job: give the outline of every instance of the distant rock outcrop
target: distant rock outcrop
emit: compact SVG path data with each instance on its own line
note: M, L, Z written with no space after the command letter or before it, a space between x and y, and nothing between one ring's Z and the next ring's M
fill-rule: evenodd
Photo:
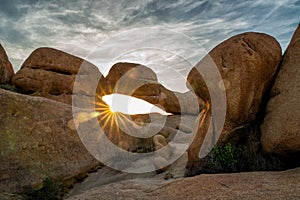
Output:
M213 107L219 105L211 105L211 98L206 84L210 84L216 91L223 92L217 83L209 83L216 80L209 80L211 72L208 73L208 80L206 83L199 72L208 71L214 64L219 71L224 83L226 94L226 115L224 127L218 141L219 144L227 142L234 134L235 130L242 128L255 120L260 110L264 96L271 83L281 59L281 49L279 43L272 37L266 34L249 32L237 35L228 39L217 46L192 69L188 76L188 82L197 95ZM191 146L189 152L189 166L195 161L199 159L198 156L199 150L206 135L207 129L210 122L210 111L209 109L205 119L198 119L201 125L196 132L196 137ZM213 138L214 131L210 130L211 137ZM211 119L214 120L214 115Z
M72 95L81 95L94 96L95 91L93 85L97 85L98 80L101 76L101 74L97 68L97 67L82 59L56 49L48 48L39 48L32 53L23 64L21 68L14 76L12 81L14 85L25 93L44 97L72 105ZM76 79L76 89L74 92L73 87Z
M14 71L12 65L9 60L7 55L4 49L0 43L0 84L5 84L10 83L12 78L14 74Z
M271 92L271 98L267 106L267 110L264 122L261 128L262 132L261 140L262 146L264 151L276 155L285 160L292 165L300 165L299 155L300 157L300 81L300 25L299 25L284 55L280 70Z
M190 92L183 93L175 92L166 89L163 85L158 82L156 75L151 69L145 66L133 63L117 63L112 66L107 77L101 79L99 83L99 89L98 94L106 94L117 93L129 95L142 99L160 107L167 112L175 114L187 113L192 114L199 114L199 104L201 105L202 102L198 100L198 98Z
M66 180L86 174L91 169L99 165L99 163L86 149L83 145L75 130L71 130L68 125L69 122L72 118L72 107L68 105L44 98L28 96L14 93L0 89L0 153L0 191L5 192L14 193L23 191L25 187L33 187L41 184L43 180L48 177L52 179Z

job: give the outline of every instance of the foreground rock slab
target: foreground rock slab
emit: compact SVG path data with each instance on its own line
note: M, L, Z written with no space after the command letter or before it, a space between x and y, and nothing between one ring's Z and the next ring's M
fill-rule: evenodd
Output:
M166 171L158 174L154 171L145 173L128 173L120 171L115 170L106 166L99 169L95 172L89 174L87 178L86 178L81 182L76 184L72 190L67 194L65 198L74 197L81 194L94 189L99 188L103 186L108 184L115 183L127 180L137 179L146 180L151 180L156 183L159 182L166 183L168 179L170 180L174 178L183 178L184 176L185 168L187 160L187 153L184 153L180 158L173 163L166 170ZM149 161L145 158L138 161L138 162L142 162L146 164Z
M106 185L88 190L81 194L67 198L69 200L91 200L104 199L108 200L121 199L125 200L134 199L152 200L155 199L172 199L176 200L187 199L256 199L296 199L300 198L300 168L287 171L277 172L253 172L230 174L205 174L189 178L179 179L160 180L154 179L139 179L127 180Z
M0 186L0 192L17 193L23 191L25 187L33 187L39 185L46 178L66 180L86 174L91 169L98 165L98 161L92 157L88 151L86 150L76 132L68 128L68 123L72 118L72 107L66 104L40 97L35 97L23 95L0 89L0 100L1 104L0 111Z

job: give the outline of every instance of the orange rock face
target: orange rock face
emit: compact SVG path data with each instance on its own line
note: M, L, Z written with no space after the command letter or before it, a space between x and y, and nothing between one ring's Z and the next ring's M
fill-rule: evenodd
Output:
M201 61L192 69L188 76L188 86L194 90L196 94L210 105L213 110L217 105L211 105L211 99L207 85L209 85L217 91L222 92L218 84L212 82L216 80L209 80L205 82L203 76L199 72L215 67L219 71L223 81L226 97L226 111L225 124L218 141L220 143L225 143L234 134L234 130L241 128L255 120L260 110L261 104L275 74L281 58L281 48L277 41L272 37L266 34L249 32L237 35L228 39L217 46ZM196 134L196 138L191 146L189 154L190 158L190 166L198 156L199 150L205 138L207 131L199 127ZM206 123L210 123L212 119L200 119L204 121L202 126L208 128ZM215 138L213 130L210 130L211 138ZM213 121L215 116L211 116Z
M93 89L93 85L97 85L97 81L102 76L97 67L82 59L58 50L50 48L39 48L32 53L23 64L20 70L15 75L12 81L15 86L23 91L27 94L32 94L36 96L40 96L59 101L68 104L72 104L72 95L81 95L93 96L95 92ZM75 79L77 84L76 91L73 90Z
M116 63L110 70L108 75L104 78L100 80L99 85L99 94L106 94L117 93L134 96L134 97L142 99L158 106L165 110L167 112L175 114L187 113L192 114L199 114L199 104L201 105L202 102L198 100L198 98L190 92L183 93L175 92L166 89L163 85L158 82L156 75L151 69L145 66L133 63Z

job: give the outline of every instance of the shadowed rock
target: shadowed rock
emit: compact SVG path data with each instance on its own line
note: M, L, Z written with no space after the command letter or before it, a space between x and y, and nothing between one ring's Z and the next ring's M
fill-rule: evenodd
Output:
M284 55L280 70L271 92L271 98L267 106L267 110L263 125L261 126L262 134L261 141L264 151L278 156L292 165L299 165L300 163L299 159L300 153L300 102L299 100L300 96L300 63L300 25L299 25L293 36L289 45Z
M14 74L14 71L12 65L9 60L7 55L4 49L0 43L0 84L6 84L11 82L11 79Z
M39 186L46 177L53 179L66 180L84 175L91 169L97 166L99 163L86 149L83 145L75 130L69 128L68 123L72 118L72 110L71 106L55 101L39 97L33 97L14 93L0 89L0 103L1 101L0 113L0 191L15 193L23 191L25 187Z

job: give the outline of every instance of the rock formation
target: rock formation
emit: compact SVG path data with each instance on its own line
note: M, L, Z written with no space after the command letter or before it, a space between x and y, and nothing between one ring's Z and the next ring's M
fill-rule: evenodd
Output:
M99 116L97 116L98 122L102 129L105 133L108 138L117 146L126 150L133 152L146 152L153 151L154 149L153 137L158 134L167 139L167 141L171 141L178 132L182 135L191 135L193 124L196 116L190 115L171 115L167 116L156 113L133 115L130 115L122 113L117 112L113 113L109 111L109 107L100 98L97 101L96 109L99 113ZM87 125L86 126L87 130L92 132L95 131L89 127L93 127L93 125ZM98 140L92 137L98 133L94 134L90 134L92 138L86 140Z
M0 191L13 193L22 191L26 187L34 187L42 183L43 179L47 177L54 179L67 180L76 177L81 176L100 163L86 150L76 132L68 127L68 123L72 118L72 107L68 105L41 97L33 97L14 93L0 89L0 100L1 104L0 111L0 173Z
M106 94L117 93L133 96L142 99L160 107L167 112L175 114L187 113L190 114L199 114L199 106L202 102L191 92L182 93L170 91L158 82L156 75L151 69L145 66L133 63L115 63L110 70L107 76L99 81L99 88L97 93L102 95Z
M160 134L170 140L178 131L187 133L190 133L192 125L188 127L184 125L180 125L180 116L177 118L151 114L152 118L148 115L141 115L133 116L121 113L111 113L108 106L103 101L101 97L108 94L117 93L129 95L145 100L162 108L169 112L180 114L182 113L197 114L197 106L199 106L197 97L190 92L183 94L170 91L163 87L158 81L155 73L150 69L141 65L133 63L116 63L110 70L107 76L100 78L97 90L97 96L95 97L96 109L99 113L98 120L101 127L107 136L113 144L125 150L133 152L148 152L153 150L153 135ZM166 118L166 125L157 123ZM175 119L174 123L170 123L171 119ZM184 132L180 130L184 128ZM135 136L131 134L135 132ZM91 138L86 140L92 140ZM144 135L144 137L139 137Z
M219 84L214 82L219 80L214 79L210 80L214 72L209 71L215 66L218 69L223 80L226 94L226 115L224 127L218 140L219 144L227 142L234 134L235 130L242 128L255 120L260 110L264 96L269 87L276 72L279 63L281 59L281 48L277 41L272 37L268 35L260 33L254 33L250 32L237 35L223 42L210 51L208 55L195 66L188 75L188 87L194 90L196 94L206 102L206 111L203 116L199 116L198 119L200 125L197 131L195 130L196 134L195 138L189 150L189 164L190 168L196 168L192 166L195 161L199 160L198 155L200 148L203 143L206 136L212 138L214 137L214 129L208 130L208 124L217 116L211 116L210 106L218 109L218 105L211 105L211 98L208 90L208 86L212 88L214 93L222 92L222 88ZM205 82L201 72L205 72L207 77ZM212 135L205 135L207 132Z
M262 132L261 141L264 151L274 154L287 161L292 165L299 165L300 163L299 159L300 153L300 101L299 102L300 94L300 63L300 25L299 25L284 55L280 70L271 92L271 98L267 105L267 109L263 124L261 128Z
M9 84L11 81L12 76L14 75L14 71L12 65L9 60L7 55L4 49L0 43L0 84Z
M14 76L12 81L15 86L23 91L27 94L31 94L36 96L40 96L59 101L68 104L72 104L72 95L90 96L94 96L96 86L101 75L97 67L82 59L58 50L50 48L39 48L32 53L23 64L21 68ZM76 90L73 90L73 86L76 79ZM81 107L86 107L82 105L75 105ZM79 103L78 99L77 103Z
M46 177L56 180L69 180L81 176L99 165L99 155L105 157L109 167L111 163L123 164L122 170L133 169L139 164L148 167L149 162L154 170L160 168L176 171L169 162L174 154L184 150L179 159L181 168L186 162L186 149L189 145L187 167L190 175L195 174L205 161L205 157L215 143L223 144L236 138L240 139L241 130L255 122L260 118L279 64L281 60L281 48L277 41L269 35L251 32L237 35L219 44L190 71L186 82L191 91L183 94L171 91L159 83L155 73L145 66L133 63L116 63L110 70L107 77L103 77L95 66L82 59L52 48L39 48L28 57L17 74L13 75L12 67L3 48L0 45L0 84L13 84L25 94L18 94L0 89L0 199L13 196L26 188L39 186ZM100 196L104 199L128 198L160 199L197 199L200 195L204 198L245 198L269 198L273 195L288 198L299 198L299 168L284 172L257 172L221 175L203 175L191 178L163 181L155 178L146 180L137 179L115 183L92 189L71 199L96 199ZM299 166L300 145L299 134L299 95L300 29L299 25L283 58L281 69L273 87L262 127L261 143L264 151L286 160L293 166ZM173 115L166 116L158 114L130 115L111 111L101 97L113 93L127 94L145 100L160 107ZM126 154L130 152L141 153L163 150L155 153L153 160L148 158L127 160L119 157L118 151L107 147L112 144ZM216 136L216 115L221 114L212 112L214 109L221 112L224 108L224 124L220 137ZM223 109L218 102L223 98L217 98L217 103L212 101L212 96L218 97L219 93L227 95ZM167 172L164 179L178 178L175 174ZM213 65L222 80L214 79ZM250 147L259 148L259 143ZM248 186L250 181L251 188L245 191Z

